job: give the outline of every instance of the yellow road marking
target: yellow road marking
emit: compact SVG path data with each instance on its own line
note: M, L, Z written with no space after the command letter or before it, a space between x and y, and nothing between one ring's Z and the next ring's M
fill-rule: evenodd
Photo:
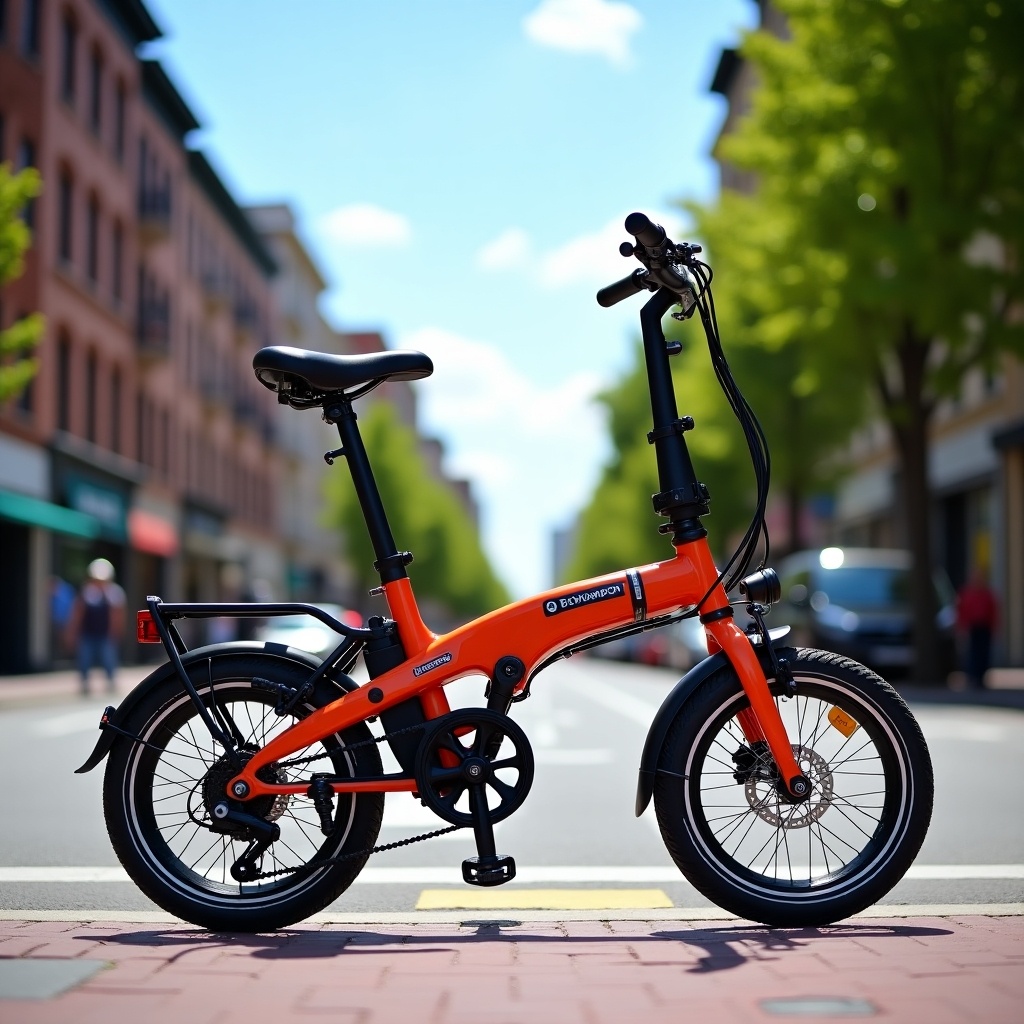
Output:
M480 890L434 889L422 890L416 906L418 910L462 909L520 909L581 910L670 908L674 905L661 889L503 889Z

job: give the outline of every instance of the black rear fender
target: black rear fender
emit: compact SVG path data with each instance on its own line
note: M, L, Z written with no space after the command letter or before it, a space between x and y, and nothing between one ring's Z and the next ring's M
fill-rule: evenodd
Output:
M182 655L182 662L194 684L199 685L206 681L206 662L233 656L257 654L267 659L268 675L273 669L273 659L280 660L281 664L299 665L312 673L321 665L320 660L310 653L271 642L238 641L206 646L191 650ZM115 729L123 729L133 710L154 689L174 679L184 693L184 688L169 661L157 668L134 688L100 726L101 734L90 756L75 773L87 773L103 761L120 735ZM358 688L358 684L348 676L339 674L336 680L320 679L313 694L313 703L319 707L339 698L343 693Z

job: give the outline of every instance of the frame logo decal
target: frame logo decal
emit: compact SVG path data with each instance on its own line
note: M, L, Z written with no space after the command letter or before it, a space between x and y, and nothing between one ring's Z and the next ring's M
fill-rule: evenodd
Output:
M605 585L547 600L543 604L544 614L548 617L592 603L611 599L622 596L626 593L624 583L619 582Z
M443 665L452 661L452 654L449 652L445 652L432 660L422 665L413 668L413 675L418 677Z

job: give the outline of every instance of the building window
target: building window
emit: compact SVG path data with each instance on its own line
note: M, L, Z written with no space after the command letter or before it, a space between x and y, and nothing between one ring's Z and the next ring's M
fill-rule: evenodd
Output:
M87 221L87 275L90 282L96 284L98 280L99 270L99 227L100 213L98 199L94 195L89 198Z
M40 52L40 6L41 0L25 0L23 8L23 14L21 38L21 51L26 57L37 58Z
M34 408L35 382L34 378L28 381L18 395L16 401L16 407L23 416L30 417ZM28 311L22 310L15 319L15 323L22 320L29 315ZM4 324L4 317L2 305L0 305L0 330Z
M98 371L97 358L95 352L90 352L87 357L85 386L86 408L86 418L85 429L86 439L95 444L97 440L97 382Z
M143 393L140 391L137 396L136 401L136 458L138 462L145 463L145 456L146 434L145 423L146 403Z
M104 60L102 53L97 49L92 50L90 65L90 94L89 107L90 127L94 133L99 134L102 126L102 91Z
M8 5L6 0L0 0L0 42L6 41L7 35L7 21ZM1 163L3 158L0 158Z
M72 230L73 216L73 180L68 170L61 170L58 188L58 254L61 261L70 265L72 260L73 234Z
M120 368L115 367L112 372L111 379L111 395L110 446L112 451L121 454L122 378Z
M170 479L171 473L171 420L169 411L165 409L162 413L161 418L161 469L163 474L166 479Z
M36 163L35 147L32 141L23 137L19 144L16 165L16 170L21 171L28 167L35 167ZM22 217L27 227L34 230L35 220L36 199L30 199L23 209Z
M119 79L116 86L115 97L114 153L118 162L123 163L125 152L126 94L124 83Z
M120 222L114 222L112 237L112 296L115 304L121 306L123 299L123 229Z
M70 339L65 331L61 331L58 338L57 355L57 423L58 429L64 431L70 431L71 359L71 344Z
M61 80L61 98L70 104L74 104L75 96L76 60L78 36L78 27L73 15L66 11L62 19L61 37L61 62L60 66Z

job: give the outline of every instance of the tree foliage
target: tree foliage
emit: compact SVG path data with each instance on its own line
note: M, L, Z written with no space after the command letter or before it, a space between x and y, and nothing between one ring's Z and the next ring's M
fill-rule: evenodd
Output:
M1019 56L1024 27L1023 5L968 0L776 0L791 33L787 39L756 31L745 40L743 53L754 65L759 82L749 114L723 143L720 156L755 174L758 190L750 200L725 196L715 216L728 217L729 205L752 219L743 240L768 258L783 255L770 279L775 293L753 298L752 313L766 316L782 348L796 343L849 373L850 388L836 393L842 403L861 379L868 382L891 429L900 464L906 539L914 555L915 648L919 675L934 674L934 600L929 578L930 534L927 485L928 427L937 400L955 392L968 368L994 367L1000 352L1024 350L1021 321L1012 314L1023 298L1020 268L1024 222L1024 67ZM775 240L756 238L756 226L776 225Z
M17 278L23 270L23 255L31 243L31 233L20 215L26 204L40 192L40 177L34 169L28 168L15 175L10 174L9 164L0 164L0 287ZM26 387L37 371L37 361L31 357L44 328L44 319L36 312L17 321L5 330L0 330L0 401L16 396Z
M390 403L381 400L370 405L359 419L360 429L398 548L412 550L416 559L408 570L419 598L433 599L457 617L471 618L508 602L508 593L495 575L481 547L476 529L454 492L433 477L419 451L414 432L403 424ZM357 587L363 593L378 582L373 567L375 556L349 474L337 473L328 477L328 503L330 519L342 530Z

